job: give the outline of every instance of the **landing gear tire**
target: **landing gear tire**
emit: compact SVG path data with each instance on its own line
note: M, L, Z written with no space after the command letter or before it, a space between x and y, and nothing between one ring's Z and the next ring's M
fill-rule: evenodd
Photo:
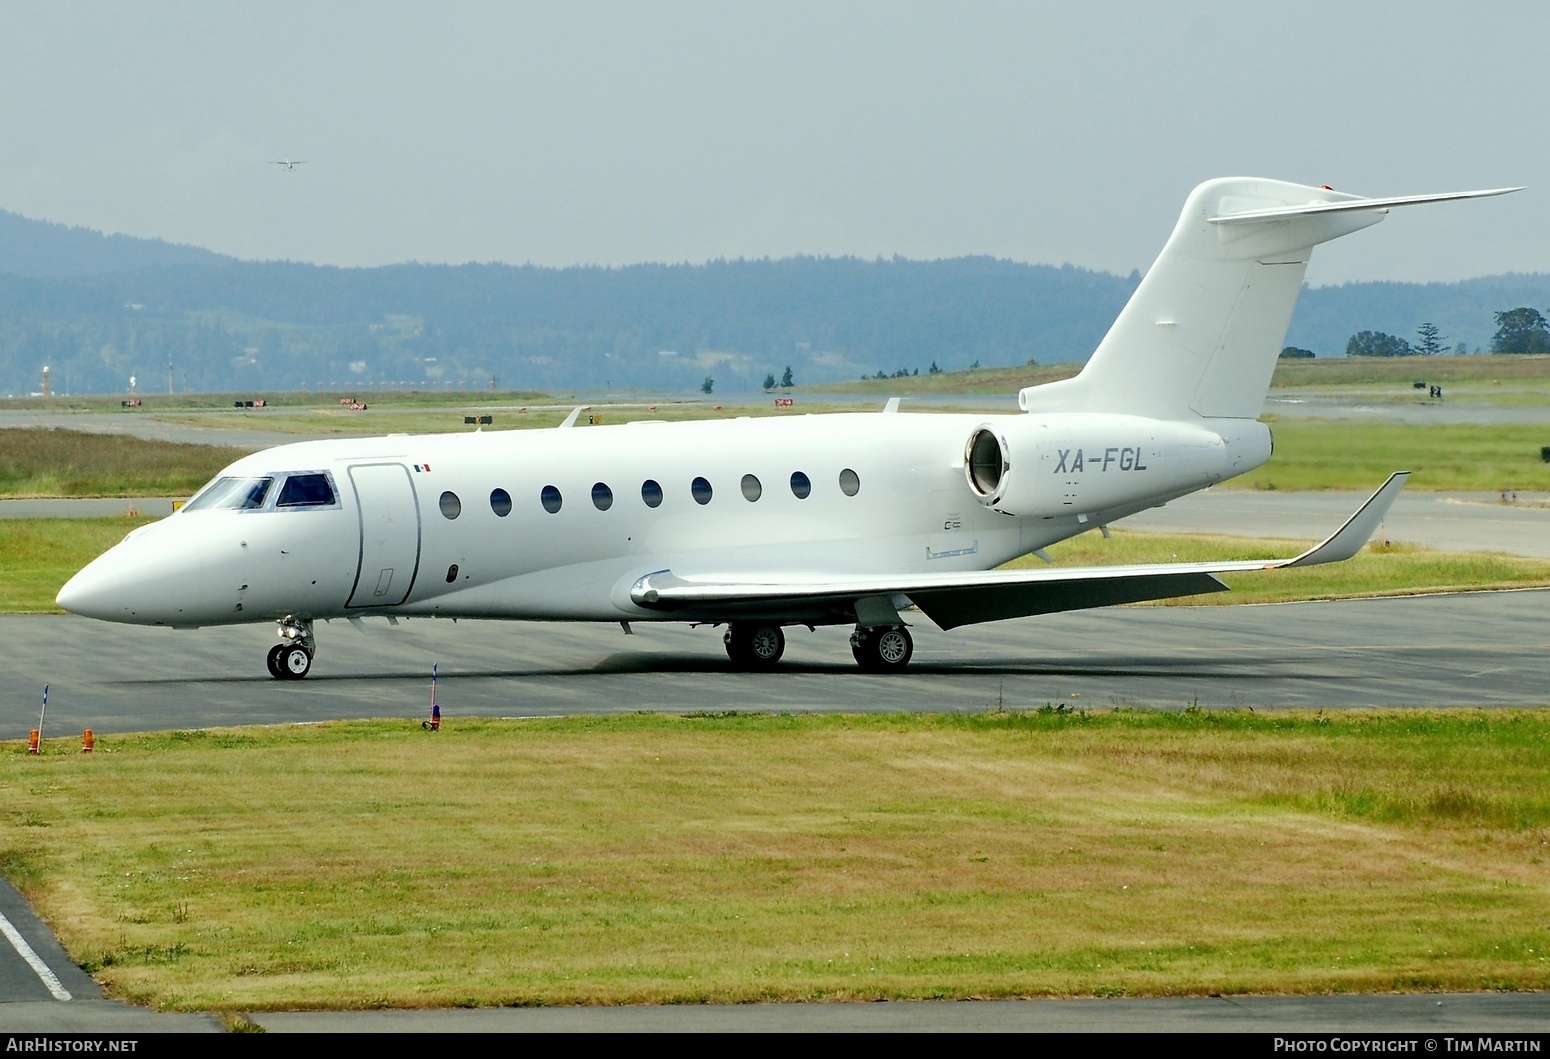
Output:
M270 648L266 658L267 667L273 678L281 680L298 680L304 678L309 672L316 649L312 621L288 615L277 621L277 632L282 642Z
M913 654L913 642L908 630L902 626L857 628L851 638L853 656L862 669L871 672L889 673L903 671L908 664Z
M785 640L782 629L776 625L745 623L732 623L724 637L724 644L729 658L738 669L770 670L778 663L784 652Z
M304 678L310 670L312 655L304 646L293 644L277 645L279 653L271 652L277 659L278 675L280 679L297 680Z

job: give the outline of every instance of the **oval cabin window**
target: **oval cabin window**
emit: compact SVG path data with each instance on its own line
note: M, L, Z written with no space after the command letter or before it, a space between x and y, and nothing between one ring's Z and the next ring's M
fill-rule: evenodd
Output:
M541 504L547 512L553 514L558 513L561 509L563 501L561 494L557 487L546 485L541 492Z
M506 517L512 511L512 501L508 492L503 489L497 488L490 493L490 504L493 512L499 517Z
M711 485L705 477L696 477L691 484L691 492L694 499L699 505L706 505L711 501L713 493Z
M759 500L762 494L762 487L758 478L751 474L745 474L741 480L741 491L746 500L750 502L755 502Z
M811 493L811 482L805 473L798 471L793 473L790 480L791 490L797 499L806 499Z
M445 491L440 495L439 502L440 510L444 517L450 520L456 519L461 514L461 503L456 494L450 491Z
M648 479L642 484L641 491L642 500L649 508L657 508L663 501L663 489L657 481Z
M839 485L845 495L854 497L858 493L860 486L859 477L855 471L847 468L841 471L839 477Z
M592 487L592 499L595 506L599 511L607 511L613 504L613 495L610 488L606 484L599 482Z

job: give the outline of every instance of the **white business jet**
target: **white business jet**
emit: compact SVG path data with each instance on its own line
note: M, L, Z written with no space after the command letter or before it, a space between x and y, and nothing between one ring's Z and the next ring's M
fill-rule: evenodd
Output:
M1257 420L1313 246L1379 222L1391 207L1500 194L1513 189L1374 199L1265 179L1218 179L1196 187L1160 256L1079 376L1021 390L1019 415L896 414L896 399L882 412L575 428L576 412L558 429L318 441L281 446L237 460L172 516L136 531L69 580L57 597L66 610L109 621L178 627L277 621L280 641L268 653L269 672L283 680L306 676L316 653L315 621L369 616L620 622L665 621L726 625L725 650L739 668L771 668L784 653L784 626L853 625L852 652L863 669L903 670L914 649L903 612L913 606L944 629L978 622L1225 590L1216 573L1339 562L1361 549L1405 482L1398 472L1335 535L1301 555L1281 560L996 571L1006 561L1259 467L1272 455L1271 431Z
M282 167L288 171L294 171L297 166L307 164L307 160L288 160L283 160L271 161L271 164L275 164Z

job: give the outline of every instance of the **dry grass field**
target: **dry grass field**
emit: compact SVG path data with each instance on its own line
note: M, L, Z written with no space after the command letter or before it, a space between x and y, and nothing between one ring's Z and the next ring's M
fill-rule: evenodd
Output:
M1547 988L1550 978L1550 710L1345 712L1330 714L1079 712L1050 708L967 716L637 716L501 722L449 719L437 735L398 721L104 737L89 758L61 739L32 759L13 741L0 752L0 865L112 995L165 1008L239 1010L279 1008Z

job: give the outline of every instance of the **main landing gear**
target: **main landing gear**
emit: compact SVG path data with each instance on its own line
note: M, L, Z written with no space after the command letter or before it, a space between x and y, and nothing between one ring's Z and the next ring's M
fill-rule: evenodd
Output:
M913 653L913 642L907 628L902 626L857 627L851 636L852 653L857 663L866 671L884 673L900 672L906 667Z
M902 625L856 627L850 640L853 656L864 671L879 673L895 673L904 670L912 657L913 641L908 629ZM770 670L776 666L784 652L785 640L781 626L756 622L732 622L723 637L726 651L735 668L742 670Z
M269 672L277 680L298 680L304 678L309 672L316 649L312 621L287 617L277 622L277 630L282 642L273 646L269 651L266 659Z
M730 624L724 636L724 644L729 657L736 668L750 670L765 670L773 668L783 655L785 644L784 634L780 626L770 624L735 622Z

